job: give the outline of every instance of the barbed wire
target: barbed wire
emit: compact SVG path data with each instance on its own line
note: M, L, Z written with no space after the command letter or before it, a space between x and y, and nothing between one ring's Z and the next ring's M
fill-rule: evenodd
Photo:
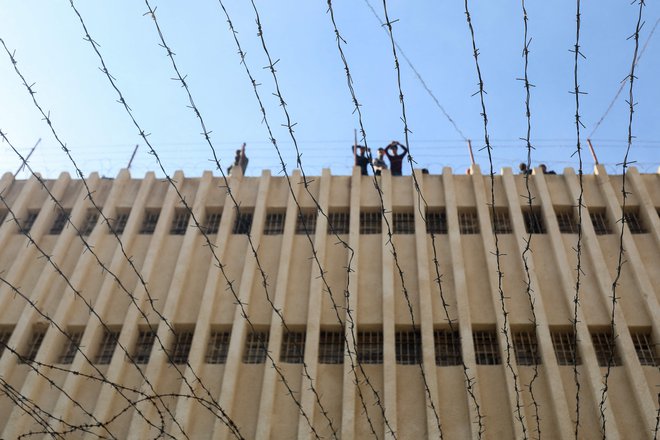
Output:
M412 62L397 42L392 37L392 41L396 49L406 62L426 92L431 98L435 104L450 123L463 141L467 141L468 139L451 116L448 113L423 78ZM381 26L381 27L391 38L391 34L386 30L386 23L382 21L379 15L368 0L365 0L365 3Z
M573 310L572 329L573 335L571 342L573 353L572 365L573 371L573 378L575 385L575 439L577 440L579 435L580 421L580 397L581 385L579 380L578 361L578 318L580 302L580 293L582 270L582 228L583 196L584 192L581 147L581 142L580 129L583 125L580 118L580 95L586 93L580 91L578 79L579 69L579 57L587 58L580 52L581 9L581 4L580 0L576 0L576 38L574 46L571 51L574 55L573 81L575 89L571 92L575 97L576 152L579 163L578 175L579 179L579 193L577 202L578 218L578 235L575 249L576 253L576 269L575 292L573 300Z
M603 114L596 123L589 135L588 138L592 138L593 136L609 113L623 90L626 84L626 80L625 79L621 82L620 86ZM655 23L648 36L635 62L635 66L639 63L657 27L660 22L660 17Z
M160 39L162 47L166 49L167 55L170 60L177 77L175 79L179 81L186 92L191 108L200 122L205 139L214 152L214 158L217 158L201 113L195 104L187 83L185 79L181 74L174 59L174 53L170 48L166 42L156 17L155 9L145 0L148 9L148 13L152 18ZM287 332L291 330L284 320L281 310L277 309L268 292L267 276L259 260L256 248L254 246L250 236L248 233L248 240L252 249L252 252L262 278L262 282L267 300L273 310L279 318ZM308 365L303 361L303 370L310 383L310 389L316 397L316 401L322 414L326 419L334 437L338 437L336 431L326 409L322 405L319 394L313 386L313 381L308 372ZM275 368L275 361L271 358L274 367L278 373L289 394L295 402L301 413L308 423L310 428L318 439L318 434L310 419L295 396L283 373L279 368ZM294 194L288 174L286 174L287 180L292 194ZM286 173L286 168L282 160L283 170ZM236 203L237 211L239 208L238 202ZM298 204L299 214L302 212ZM221 168L218 162L217 167Z
M532 159L532 151L534 148L531 142L531 134L532 130L531 117L531 88L535 86L530 82L528 74L530 46L532 39L528 35L528 22L529 20L525 0L521 0L521 5L523 21L523 78L519 78L523 83L525 94L525 103L526 131L524 139L526 148L526 168L527 172L524 175L524 181L526 193L527 208L531 213L533 199L530 186L530 174ZM538 341L537 332L538 326L535 303L533 292L528 256L531 252L530 244L531 246L532 233L529 231L525 240L525 246L521 254L525 276L525 291L528 301L532 318L532 323L534 336ZM532 353L533 358L532 365L532 377L527 385L534 410L534 417L536 425L536 431L537 439L541 440L541 429L540 406L536 399L534 392L534 383L539 377L538 353Z
M348 356L358 395L372 434L377 438L374 426L368 413L364 397L359 386L360 381L357 372L359 370L364 380L374 397L376 404L379 408L385 424L392 431L379 394L372 383L358 359L356 369L356 363L353 359L353 354L357 355L357 339L355 333L355 324L350 303L350 278L353 271L352 264L355 254L353 248L340 237L316 198L310 190L309 186L310 182L305 175L297 140L294 133L292 120L288 112L286 104L280 89L275 67L277 61L273 62L264 38L264 34L258 10L252 1L258 33L263 51L270 64L266 67L271 73L275 87L274 95L278 98L287 121L285 125L297 153L297 163L301 171L303 186L315 205L318 213L324 216L328 220L332 232L349 254L346 276L346 287L344 293L345 304L344 309L351 339L344 334L344 341L347 348L346 352ZM245 61L245 53L241 47L229 15L223 3L219 2L228 21L237 46L241 61L252 84L263 118L268 130L270 139L278 153L283 170L286 174L286 167L280 153L277 143L267 122L267 115L258 91L256 82L251 74ZM312 250L312 254L326 291L331 301L339 324L344 325L339 312L340 309L333 296L331 287L325 277L325 272L319 259L313 242L304 223L304 216L301 216L307 238ZM302 209L293 190L289 179L287 179L292 197L298 208L300 214ZM354 347L354 354L349 348Z
M622 266L626 262L623 259L623 230L625 229L626 188L626 170L630 162L628 162L628 153L632 145L632 120L633 120L634 101L633 101L633 87L635 68L646 46L646 44L638 56L639 36L642 24L641 22L642 10L645 1L640 0L639 15L635 34L635 51L630 75L626 79L630 80L630 118L628 127L628 145L623 163L623 174L622 194L623 193L622 217L621 216L622 228L621 227L619 261L617 266L617 276L612 285L611 340L609 344L609 352L607 371L604 377L604 387L601 394L601 401L599 404L603 438L606 437L604 411L608 391L608 380L614 355L616 332L615 334L614 310L618 299L615 291L621 274ZM101 60L103 68L101 69L119 95L119 103L123 105L151 150L162 172L165 173L166 179L190 215L195 226L204 237L216 264L221 270L242 314L242 316L253 331L255 328L249 319L245 303L243 303L234 289L232 282L224 270L225 266L214 251L215 247L196 218L191 206L186 201L177 186L177 183L166 172L155 150L146 138L148 136L138 124L109 72L97 48L98 44L90 37L85 24L71 0L71 5L78 16L85 31L86 39L90 43ZM2 385L10 394L5 393L20 408L36 421L43 428L43 432L34 432L25 433L20 436L49 435L63 437L75 431L87 432L100 438L105 438L91 428L102 428L107 430L107 424L111 422L98 422L93 413L89 414L99 425L91 424L72 425L52 414L45 412L27 397ZM355 375L357 390L372 433L377 438L378 436L370 418L360 389L357 372L358 368L374 394L375 401L381 410L385 425L390 429L390 434L396 438L396 433L391 428L385 416L385 410L379 395L362 368L358 357L357 366L353 362L352 355L357 353L357 338L355 337L355 323L351 315L349 281L353 270L351 267L355 251L336 232L330 222L330 227L350 254L347 268L347 283L345 291L346 322L350 330L349 334L344 333L344 341L347 343L347 355L351 361L353 374ZM171 412L161 399L171 396L194 399L211 411L219 410L223 416L219 417L232 431L237 438L242 438L239 429L213 398L210 392L192 370L192 366L186 362L187 370L191 372L211 398L210 401L196 395L192 387L192 395L180 394L158 394L152 386L151 388L155 395L152 396L143 395L138 401L127 398L126 411L132 408L139 412L137 405L140 402L150 402L159 413L160 425L153 424L143 415L139 413L153 427L160 431L164 435L173 436L164 432L166 426L165 415L161 412L161 404L183 435L188 437ZM577 353L577 323L581 269L581 237L583 194L581 146L580 146L580 126L584 127L579 119L579 94L585 93L580 91L578 86L578 55L582 56L579 50L580 37L580 2L577 2L577 35L575 44L575 69L574 70L575 93L576 97L577 154L579 160L580 195L578 199L577 279L576 281L576 294L574 298L574 319L573 318L574 352ZM296 151L296 162L303 176L302 183L317 207L317 212L328 218L308 187L314 181L307 178L301 161L302 155L294 135L293 127L295 126L286 109L286 105L278 84L275 68L277 61L271 59L263 35L263 31L256 6L253 1L251 2L257 17L258 35L270 63L267 67L270 70L275 82L277 93L274 95L278 98L287 118L285 126L288 130ZM527 437L526 426L521 412L521 399L519 394L517 373L510 361L512 343L509 341L508 311L506 309L502 279L503 273L500 265L500 256L505 255L500 252L497 232L494 230L495 254L498 272L498 291L504 320L502 331L506 340L507 366L513 377L514 389L516 393L516 418L521 423L524 436ZM147 0L145 2L150 10L147 14L152 15L162 42L172 62L178 78L173 78L182 83L188 95L191 107L202 124L202 134L212 149L215 163L222 174L228 195L234 204L237 216L240 215L240 203L234 198L227 178L223 172L214 148L210 141L210 131L206 130L201 114L192 100L192 96L186 84L186 77L181 75L173 59L174 52L168 47L156 20L155 9L152 9ZM103 222L110 226L111 219L106 217L92 196L94 193L93 185L87 185L82 172L65 144L61 141L54 129L49 113L45 113L34 98L34 85L29 85L17 69L14 54L10 52L2 39L0 39L24 85L32 97L36 105L82 181L87 194L86 197L99 212L103 218ZM489 142L488 120L486 115L484 96L485 92L478 61L474 32L468 11L467 0L465 1L466 14L472 37L475 62L479 78L480 95L484 120L484 135L490 165L491 199L489 204L493 215L495 214L494 178L492 148ZM403 268L399 265L399 259L394 245L392 229L386 215L383 193L375 176L374 183L381 201L381 214L387 230L386 244L389 245L402 283L402 288L408 307L414 331L416 324L411 301L410 301L404 278ZM529 42L527 38L527 14L524 1L522 0L525 31L525 45L524 45L523 56L525 57L525 88L526 88L527 136L525 140L527 145L527 165L531 166L531 150L534 147L531 145L530 84L527 77ZM337 318L341 325L343 322L339 312L342 308L334 300L328 283L324 276L325 272L319 259L305 217L301 216L303 229L311 245L312 259L314 259L320 273L319 277L323 280L324 290L329 293ZM343 41L334 19L331 0L327 0L337 38L337 45L346 70L347 82L360 120L360 129L366 146L366 134L361 120L359 105L353 87L348 64L341 47ZM393 38L392 25L397 20L391 21L387 15L387 3L383 0L385 10L385 25L388 27L397 71L399 93L403 116L406 145L408 146L408 129L405 112L405 104L401 87L401 75L397 58L397 49L400 49ZM290 330L285 321L281 309L278 309L268 293L268 277L258 258L257 252L249 233L247 235L253 255L256 260L257 269L259 270L266 297L272 309L281 321L287 331ZM449 304L444 297L441 279L442 277L435 247L435 233L430 233L433 246L433 263L442 304L450 329L453 329L453 320L450 317ZM298 406L301 413L317 438L320 438L312 422L295 396L282 371L276 366L276 362L267 350L267 346L260 340L263 349L272 366L279 374L288 392ZM128 256L117 234L113 233L118 242L124 257L130 264L142 285L148 298L148 302L163 322L173 334L175 329L168 322L165 316L161 316L154 306L154 300L147 289L146 282L139 271L132 265L132 258ZM526 272L526 290L532 311L535 332L538 325L534 308L533 292L531 279L525 253L531 252L531 233L528 236L523 253L524 267ZM268 126L270 141L275 147L299 216L303 210L298 200L280 150L274 138L269 126ZM469 375L467 365L463 362L463 371L465 376L467 389L476 408L479 423L479 438L485 431L485 424L482 425L482 418L476 396L472 387L474 383ZM321 404L321 397L313 387L313 379L307 370L307 365L303 363L303 373L309 382L317 404L335 437L338 436L332 424L331 417ZM107 268L93 251L93 245L90 244L83 237L84 234L67 218L68 223L71 224L82 241L84 248L92 253L103 270L121 284L119 278ZM576 391L576 424L575 424L575 436L577 438L580 423L580 385L578 380L577 361L574 360L573 370L577 391ZM85 301L82 293L75 289L61 269L57 265L45 251L39 247L41 254L53 266L53 268L68 284L70 289ZM421 362L419 364L427 395L436 418L438 429L442 437L441 425ZM538 376L538 365L535 364L534 375L529 385L532 402L535 408L537 434L541 437L538 403L536 401L532 392L532 384ZM262 104L257 90L258 85L248 70L248 76L252 82L265 122L268 125L265 109ZM428 208L414 172L412 177L418 198L422 200L425 208ZM135 296L124 288L131 301L146 320L148 314L139 307ZM531 209L533 196L530 194L529 177L525 176L525 184L527 189L528 204ZM61 214L66 214L66 210L50 191L49 194ZM113 386L123 388L122 386L104 378L90 377ZM48 190L46 183L32 169L29 170L44 188ZM52 420L63 425L63 430L57 431L51 426ZM230 29L236 38L236 32L221 1L222 7L230 24ZM156 338L166 355L171 360L169 353L157 334ZM246 70L245 55L239 44L239 54ZM58 331L73 341L67 333L53 321ZM1 277L0 280L17 292L17 288ZM93 366L82 349L77 348L87 362ZM27 233L29 243L38 247L37 243ZM0 192L0 198L10 212L9 205ZM27 161L12 147L23 163L28 166ZM12 211L11 216L20 229L20 223ZM411 154L408 159L412 169L414 161ZM100 315L97 315L101 325L107 328ZM190 387L183 373L175 366L186 383ZM118 343L130 359L130 352ZM37 307L26 297L23 298L35 308ZM48 366L47 364L34 363L36 366ZM40 375L39 369L29 364ZM79 404L67 395L66 397L72 400L74 404ZM656 424L655 435L657 436L658 424ZM140 370L139 366L133 361L134 366ZM147 384L149 383L146 376L143 377ZM1 131L4 140L9 142ZM658 420L660 420L660 412L658 412ZM419 204L421 214L422 204ZM352 344L349 344L349 339L352 339ZM43 376L49 382L49 377ZM39 314L43 313L37 308ZM112 438L115 437L108 431ZM72 373L74 370L66 370ZM356 351L352 352L351 347ZM52 365L48 367L56 368ZM134 392L142 391L130 390ZM93 306L90 309L93 312Z
M630 36L634 41L634 48L630 71L626 78L629 82L629 95L627 100L629 107L627 135L628 140L622 164L622 176L621 191L622 197L619 242L619 250L617 258L616 275L612 283L611 294L610 337L607 341L608 348L606 371L603 377L603 384L599 406L601 421L602 438L605 440L607 436L606 428L605 407L608 396L610 374L615 361L616 340L618 337L616 329L615 315L617 302L617 287L621 276L624 263L624 237L625 231L627 199L630 193L626 189L626 179L627 169L629 165L628 158L633 142L633 119L635 102L634 97L634 89L635 71L638 61L640 31L643 25L642 19L645 0L636 0L639 5L636 24L634 33Z
M522 410L522 400L520 394L518 373L511 362L512 344L510 340L510 328L508 318L509 313L506 308L505 301L506 299L503 288L503 275L500 258L504 255L500 252L498 232L494 228L493 233L495 248L496 267L498 280L498 291L503 321L501 331L504 336L506 346L505 349L507 367L512 377L515 396L515 417L520 424L523 438L527 438L527 428ZM489 160L490 194L490 211L492 219L496 218L495 195L495 182L492 155L492 147L490 143L488 128L488 120L485 102L485 94L484 83L478 58L479 54L476 44L474 29L469 11L468 0L464 0L466 18L470 34L478 81L479 90L472 96L479 95L484 128L484 138L485 146L482 148L487 151Z
M140 128L120 90L116 86L114 78L110 74L103 58L98 50L97 45L89 34L82 17L71 0L71 6L78 17L85 32L85 38L91 45L101 61L102 70L119 96L119 102L126 109L134 124L138 129L143 140L147 143L171 186L173 187L182 202L195 221L197 227L201 230L200 226L190 208L172 180L167 174L150 143L144 130ZM29 85L17 66L17 62L14 55L7 47L4 40L0 40L12 63L15 71L28 91L34 104L43 116L55 138L72 162L80 178L84 183L88 198L108 226L112 224L95 202L91 191L87 184L82 172L78 167L66 146L56 132L50 117L36 100L33 85ZM135 307L145 320L149 322L148 316L139 306L134 297L115 274L103 264L84 238L82 234L66 215L64 209L55 198L54 200L59 206L60 211L67 217L67 221L77 232L86 249L92 254L107 273L113 277L120 287L128 296ZM165 324L172 333L176 334L174 328L162 314L155 308L154 301L143 277L134 264L132 260L126 253L120 239L115 231L110 226L110 230L118 242L123 255L140 282L147 296L151 308ZM242 437L233 423L218 404L218 409L221 413L221 417L237 437ZM193 371L191 365L186 365L208 395L212 397L211 392ZM189 388L194 391L194 388L173 361L171 363ZM155 339L171 361L169 353L156 332ZM176 420L174 416L170 413L173 420L185 436L185 433ZM210 240L206 237L207 243L212 250ZM40 180L43 187L47 186ZM17 153L16 148L11 148ZM170 411L166 406L166 411ZM140 368L136 366L141 373ZM6 137L2 137L7 141Z

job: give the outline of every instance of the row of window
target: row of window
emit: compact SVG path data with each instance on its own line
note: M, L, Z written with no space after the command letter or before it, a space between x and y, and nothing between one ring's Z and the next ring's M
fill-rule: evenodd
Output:
M453 366L462 364L461 343L458 331L434 330L435 364L439 366ZM395 336L396 363L406 365L422 363L422 341L419 331L396 331ZM383 364L383 334L379 331L358 331L357 336L357 362L365 364ZM325 364L340 364L344 362L345 350L345 336L341 330L320 332L319 339L318 362ZM472 334L477 365L496 365L502 363L496 331L474 331ZM541 363L535 331L514 331L511 336L517 365L536 365ZM581 364L580 354L576 350L574 334L570 331L551 331L551 337L558 365ZM610 332L592 331L591 336L599 366L621 366L621 360ZM248 333L244 346L242 361L247 364L265 363L267 355L269 336L267 331ZM302 332L284 332L281 345L280 361L287 363L303 363L306 334ZM213 330L209 336L204 362L211 364L221 364L226 363L231 332ZM150 327L140 328L131 356L134 362L140 364L148 363L155 339L155 332ZM650 332L632 332L634 346L641 365L658 366ZM169 350L170 362L177 364L187 364L194 331L178 331ZM109 364L118 342L120 329L105 331L93 360L97 364ZM72 363L82 338L83 328L68 331L68 335L57 363L66 364ZM45 330L35 330L28 345L22 354L20 362L25 363L35 359L45 335ZM0 356L9 339L11 330L0 331Z
M425 215L426 233L446 234L448 230L446 212L440 208L429 208ZM529 208L525 207L522 211L526 232L534 234L546 234L546 227L541 210L537 207ZM382 234L382 218L381 211L360 211L359 234ZM393 234L415 234L415 212L411 211L393 211ZM572 208L554 208L560 233L578 233L579 224ZM348 211L331 211L328 215L327 234L345 234L349 232L350 218ZM461 234L478 234L480 230L476 209L459 209L458 214L459 230ZM584 212L590 218L596 234L601 235L613 233L604 208L590 208ZM513 232L508 210L504 209L490 211L492 231L498 234L508 234ZM267 212L263 233L267 235L278 235L284 232L285 211ZM298 215L295 234L315 234L317 215L316 211L308 211ZM643 223L637 207L628 207L624 213L624 220L632 234L646 233L647 229ZM170 226L170 235L184 235L189 225L190 213L185 209L177 209ZM236 217L232 230L233 234L250 234L253 216L252 210L244 209ZM141 234L152 234L155 230L160 214L160 210L146 209L139 232ZM221 211L208 211L202 225L204 232L211 234L217 233L221 218ZM83 235L90 235L98 221L99 215L97 209L90 209L83 223L79 229ZM111 221L110 230L117 234L123 233L129 216L129 211L120 211ZM48 234L56 235L61 233L68 223L70 210L59 213L50 229ZM21 233L29 232L37 217L38 212L30 211L21 222ZM0 223L4 215L0 211Z

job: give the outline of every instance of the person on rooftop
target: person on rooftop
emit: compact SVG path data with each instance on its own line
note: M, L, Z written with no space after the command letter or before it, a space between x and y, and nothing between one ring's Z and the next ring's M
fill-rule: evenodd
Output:
M377 176L381 175L381 171L384 170L388 169L388 167L386 163L384 158L385 156L385 149L381 148L378 149L377 157L373 159L372 164L374 168L375 172Z
M544 175L545 174L552 174L552 175L556 174L556 172L552 170L548 171L547 168L548 167L544 164L540 164L539 168L540 167Z
M228 167L227 172L230 176L234 167L240 167L242 171L242 175L245 175L246 170L249 160L245 154L246 144L247 143L243 143L241 149L236 150L236 153L234 163Z
M353 150L355 161L355 166L359 166L361 170L361 175L368 176L368 166L371 162L371 154L370 149L364 146L360 145L353 145ZM359 149L359 154L357 153Z
M385 152L390 162L390 167L392 176L402 176L402 165L403 159L408 152L408 149L403 145L396 141L392 141L385 149ZM399 145L403 150L403 154L397 154L398 149Z
M522 162L519 164L520 174L527 175L531 174L531 170L528 167L526 163Z

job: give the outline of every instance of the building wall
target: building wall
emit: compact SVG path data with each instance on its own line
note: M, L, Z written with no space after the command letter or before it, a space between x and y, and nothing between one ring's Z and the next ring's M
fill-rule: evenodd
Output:
M559 175L513 175L509 168L491 178L474 166L471 175L455 175L446 167L441 175L389 176L332 176L328 170L305 181L296 170L289 179L264 171L260 177L231 176L228 182L207 172L200 178L186 178L178 171L169 182L150 173L138 180L123 170L115 180L92 174L83 182L63 173L58 180L17 180L5 173L0 184L0 345L0 437L8 439L31 433L60 433L65 438L144 438L162 436L166 438L438 438L575 438L576 424L579 438L655 438L660 384L657 357L660 281L660 174L640 174L632 167L625 178L627 225L621 223L623 176L608 176L602 166L580 180L572 168ZM237 228L238 214L252 216L249 236ZM579 236L577 200L583 188L582 228ZM31 214L37 214L27 234L18 231ZM530 209L539 223L534 231L528 229ZM576 364L565 356L576 348L580 359ZM297 220L299 212L312 215L304 226ZM502 222L494 234L492 213ZM222 215L215 231L211 215ZM54 226L66 211L61 231ZM338 233L329 233L329 217Z

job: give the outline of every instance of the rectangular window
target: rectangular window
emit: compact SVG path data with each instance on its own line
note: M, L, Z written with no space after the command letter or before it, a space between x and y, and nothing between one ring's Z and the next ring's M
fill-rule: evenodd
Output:
M146 210L139 234L153 234L156 228L160 213L160 210Z
M89 236L92 232L99 218L99 214L98 210L94 208L89 208L85 220L80 231L83 236Z
M343 332L337 331L320 331L319 350L319 363L326 364L342 364L344 359L344 336Z
M646 233L647 231L642 221L638 207L627 207L624 213L624 220L632 234L639 234Z
M631 335L635 349L641 365L650 366L656 366L658 365L655 354L655 346L652 342L652 337L650 331L645 332L632 332Z
M211 364L222 364L226 363L230 340L231 333L226 331L212 331L209 338L206 355L205 362Z
M501 363L497 335L495 331L474 331L473 336L474 346L475 350L476 362L479 365L496 365Z
M253 217L253 213L250 211L242 210L237 213L233 229L233 234L240 234L246 235L250 234Z
M67 334L68 337L65 340L63 350L59 358L58 363L63 364L70 364L72 363L79 348L83 333L82 328L77 330L70 330Z
M379 211L361 211L360 214L360 234L380 234L382 226L381 215Z
M120 330L111 330L105 329L102 339L100 343L99 348L94 361L97 364L105 365L110 363L119 339L120 334Z
M509 212L505 209L495 209L495 211L490 211L492 227L493 233L500 234L508 234L512 233L512 228L509 216Z
M362 331L364 332L358 332L357 353L357 357L358 363L371 364L383 364L383 337L382 332Z
M38 211L33 211L29 210L27 214L25 219L24 219L20 221L21 226L19 232L25 234L29 233L36 220L38 215Z
M124 231L129 217L130 211L122 211L118 210L115 215L115 219L111 222L112 224L110 232L113 232L118 235L122 234Z
M184 208L176 208L175 211L170 230L170 235L184 235L188 227L189 220L190 216L190 212Z
M521 331L513 332L512 335L516 358L516 364L524 366L536 365L540 364L540 358L536 333L533 329L528 331Z
M393 212L393 234L414 234L415 230L414 212Z
M263 234L266 235L279 235L283 234L286 214L285 212L271 212L266 214L266 216Z
M446 213L444 209L429 209L426 213L426 234L447 234L447 220Z
M203 232L207 234L215 234L218 232L222 214L221 211L207 211L205 220L203 228Z
M622 365L614 339L609 331L604 332L592 332L591 335L592 342L595 350L597 359L599 366L604 367L608 366L608 362L612 366L618 366Z
M176 331L171 351L170 362L174 364L185 364L188 362L188 358L192 343L193 337L193 331Z
M312 235L315 233L317 216L317 211L302 211L298 213L295 233L300 235L301 234L307 234Z
M34 329L31 336L30 340L26 348L25 354L19 359L19 363L30 363L34 361L45 336L45 330L38 329Z
M305 339L305 332L285 332L282 339L280 361L288 363L303 363L304 359Z
M71 213L70 209L65 209L65 210L58 212L57 216L49 232L50 235L57 235L61 233L66 225L69 219Z
M599 235L612 234L611 230L605 209L603 208L589 208L589 214L596 234Z
M579 226L574 216L572 208L556 208L556 215L559 229L561 233L573 234L577 234L579 231Z
M530 211L529 207L528 207L522 210L526 231L529 234L545 234L546 232L541 209L538 207L532 207Z
M478 218L476 210L472 209L465 209L463 210L459 210L458 215L459 225L459 229L461 234L477 234L480 232Z
M348 234L350 227L350 213L347 211L337 211L333 212L329 212L328 219L327 234Z
M148 329L140 329L137 340L135 346L133 357L133 361L137 364L147 364L149 361L151 352L153 347L156 334L154 330Z
M267 355L269 336L268 332L253 332L248 334L246 338L243 359L243 363L252 364L264 363Z
M435 360L436 365L441 366L453 366L462 364L462 357L459 331L439 330L434 330Z
M0 328L0 357L1 357L4 351L5 347L8 343L13 331L14 330L10 327L2 326Z
M577 348L575 336L572 331L552 331L551 335L554 351L559 365L581 365L581 360Z
M409 332L396 332L395 335L396 360L397 364L408 365L421 364L423 360L421 335L419 331L413 331Z

